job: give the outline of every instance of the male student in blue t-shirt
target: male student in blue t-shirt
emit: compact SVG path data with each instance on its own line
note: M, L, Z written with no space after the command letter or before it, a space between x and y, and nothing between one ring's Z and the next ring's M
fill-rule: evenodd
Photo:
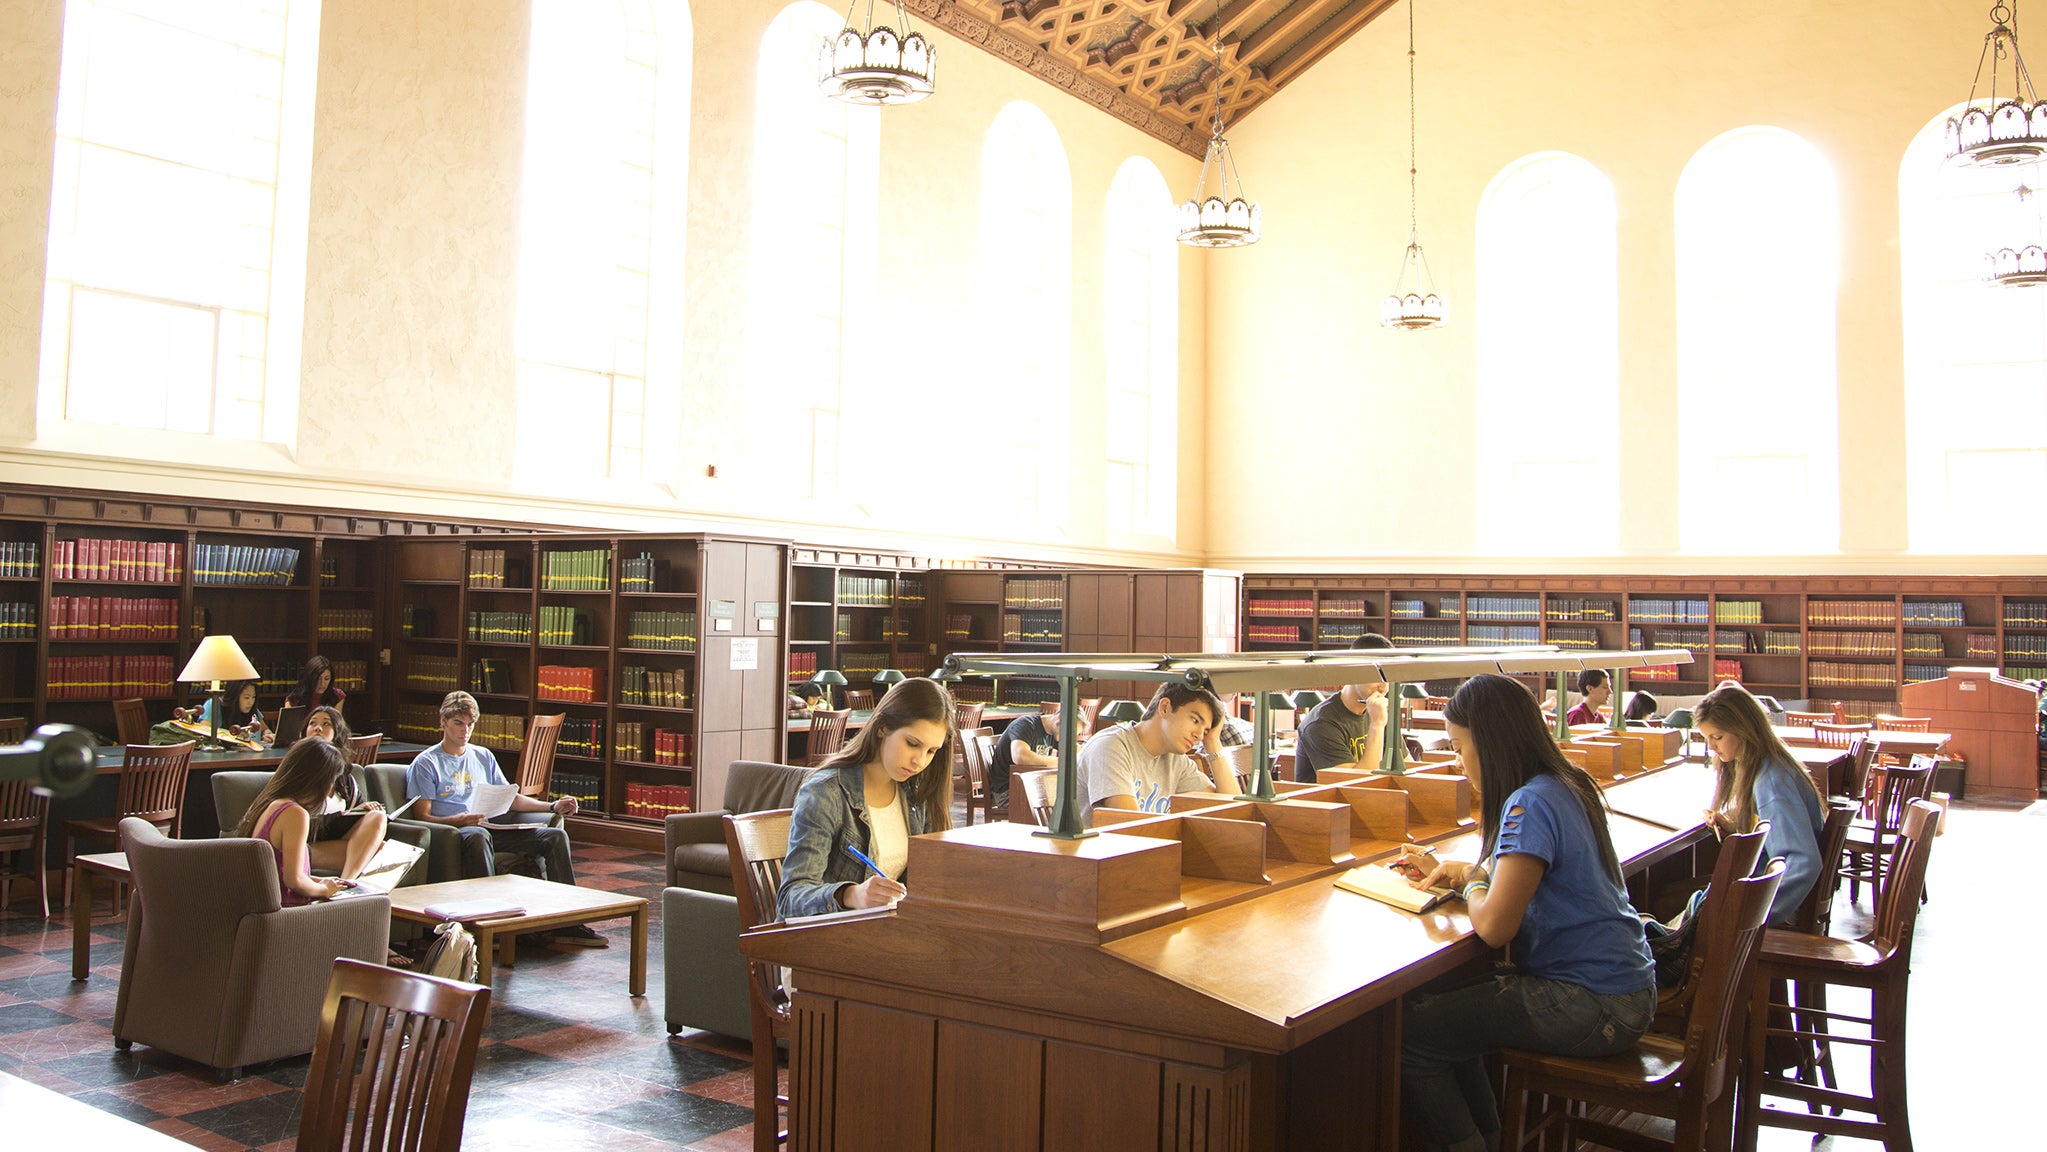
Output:
M485 828L485 816L467 810L477 784L508 784L490 749L470 743L470 737L481 713L475 698L465 691L453 691L444 698L439 710L443 740L419 753L408 769L407 797L423 800L412 809L415 818L453 828L459 836L463 878L494 875L497 850L528 853L542 857L548 880L575 885L568 835L563 829L539 825L510 828ZM566 795L550 803L534 797L513 795L510 813L550 812L565 816L578 812L577 800ZM608 947L607 938L581 925L552 932L553 943L581 947Z

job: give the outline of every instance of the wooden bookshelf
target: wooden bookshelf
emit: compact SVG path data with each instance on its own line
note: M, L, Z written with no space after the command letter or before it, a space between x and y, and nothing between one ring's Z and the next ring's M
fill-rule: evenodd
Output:
M842 672L849 684L833 698L842 707L846 690L875 690L874 675L891 668L912 676L925 675L931 668L927 563L912 555L803 546L792 549L786 630L787 680L792 689L826 668Z

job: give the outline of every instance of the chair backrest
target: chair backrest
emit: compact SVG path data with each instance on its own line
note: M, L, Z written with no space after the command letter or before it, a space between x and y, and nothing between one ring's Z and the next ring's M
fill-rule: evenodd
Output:
M566 714L557 714L549 716L535 716L528 726L522 750L517 783L520 793L527 796L542 796L546 791L550 780L557 742Z
M14 717L12 718L0 718L0 744L18 744L24 741L26 734L26 718Z
M788 835L793 809L778 809L751 813L727 814L724 819L726 841L742 931L779 921L778 896L783 861L788 851Z
M1829 800L1819 841L1820 853L1820 868L1811 890L1794 915L1791 927L1798 931L1815 935L1827 935L1831 925L1831 913L1846 837L1860 806L1856 801L1835 796Z
M1686 1023L1684 1052L1678 1076L1687 1091L1703 1091L1708 1099L1718 1098L1728 1072L1728 1035L1734 1008L1747 1000L1757 941L1785 869L1785 861L1778 857L1758 876L1732 879L1720 913L1700 925L1696 949L1703 954Z
M1848 749L1854 737L1859 734L1866 734L1873 731L1873 725L1865 724L1856 725L1822 722L1813 725L1814 741L1817 746L1833 748Z
M1104 704L1104 699L1100 697L1084 697L1079 700L1081 722L1075 733L1075 741L1083 741L1091 735L1100 711Z
M955 702L954 710L955 730L964 731L980 727L985 704L980 702Z
M1213 782L1216 791L1226 794L1242 794L1248 790L1256 769L1255 751L1250 745L1234 745L1222 747L1220 756L1210 762L1216 777Z
M993 738L993 731L985 726L969 730L963 730L959 733L961 752L963 756L971 795L979 797L986 794L989 759L988 745L982 743L982 737Z
M984 777L987 769L992 763L998 737L992 730L984 728L975 731L968 742L976 747L983 767Z
M1907 963L1932 845L1939 821L1940 808L1926 800L1914 798L1906 806L1882 889L1877 900L1874 941L1878 948Z
M721 806L726 810L739 813L791 808L797 792L810 773L811 768L761 761L735 760L729 763Z
M875 695L873 690L861 689L849 689L844 693L846 708L852 710L871 710L875 704Z
M49 809L49 796L36 794L28 780L8 780L0 783L0 837L18 833L36 831L46 822Z
M851 709L813 712L807 740L807 755L813 766L822 764L826 758L840 751L845 745L847 727L851 714Z
M324 999L318 1035L307 1076L296 1147L304 1152L376 1149L380 1152L451 1149L460 1147L476 1056L490 1001L490 988L344 959L336 959Z
M345 753L349 762L353 765L365 768L376 762L383 738L381 732L357 736L351 736L346 740Z
M1844 777L1836 782L1838 787L1831 795L1852 798L1858 800L1862 797L1870 766L1875 756L1876 746L1869 733L1857 733L1850 742L1848 762Z
M1936 759L1932 755L1914 755L1909 766L1890 765L1882 769L1882 779L1875 802L1872 817L1875 822L1879 845L1882 837L1894 834L1901 828L1908 807L1912 802L1924 800L1930 795Z
M209 783L215 807L215 822L221 837L233 837L256 797L274 774L268 770L224 770L211 773Z
M1931 732L1931 717L1906 717L1886 715L1878 715L1875 720L1876 730L1890 732Z
M1787 710L1785 714L1785 725L1796 727L1811 727L1821 724L1835 722L1835 715L1831 712L1812 712Z
M1027 804L1038 824L1048 826L1052 809L1056 802L1056 785L1058 772L1054 768L1013 774L1012 787L1021 787Z
M149 740L150 725L144 700L138 698L115 699L112 703L115 720L117 738L123 745L146 745Z
M154 824L168 824L175 839L181 826L181 811L190 759L195 746L194 741L171 745L132 744L125 747L118 792L116 818L136 817Z

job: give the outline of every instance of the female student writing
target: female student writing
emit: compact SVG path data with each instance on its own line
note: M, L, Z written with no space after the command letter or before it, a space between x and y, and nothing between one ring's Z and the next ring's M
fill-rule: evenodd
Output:
M1761 820L1770 822L1761 858L1783 857L1787 865L1766 922L1778 926L1789 924L1810 892L1820 870L1819 841L1825 819L1824 804L1815 785L1777 735L1759 702L1738 684L1727 683L1707 695L1694 707L1694 722L1708 744L1717 772L1713 806L1706 815L1717 833L1753 831Z
M1469 985L1412 995L1403 1007L1402 1093L1435 1147L1467 1152L1496 1146L1500 1122L1482 1056L1505 1047L1576 1056L1604 1056L1623 1050L1640 1037L1653 1018L1656 999L1654 976L1642 924L1628 901L1597 784L1565 758L1546 729L1537 702L1518 682L1497 674L1469 679L1450 700L1444 715L1455 752L1479 799L1483 839L1479 863L1437 862L1424 855L1405 855L1400 863L1429 870L1419 885L1455 887L1467 902L1473 930L1491 947L1512 944L1513 969Z
M903 897L909 837L950 827L953 700L944 687L928 679L906 679L890 689L856 737L805 780L795 799L777 906L783 917L820 914L847 908L881 907ZM849 846L879 866L879 874L847 850Z
M361 815L348 835L341 839L309 843L314 816L342 788L349 764L340 748L319 739L304 739L293 745L269 781L256 796L234 835L269 841L276 855L283 904L297 905L332 896L347 888L383 843L386 821L382 810L373 809ZM338 872L339 876L314 878L313 868Z
M346 692L335 685L331 662L324 656L315 655L308 662L298 684L284 701L287 706L317 707L322 706L341 707L346 698Z
M257 701L257 682L253 680L229 681L220 698L224 704L219 713L219 727L224 730L239 729L258 740L266 740L266 731L263 716ZM213 722L216 701L210 698L197 710L173 710L181 719L189 715L191 723L210 726Z

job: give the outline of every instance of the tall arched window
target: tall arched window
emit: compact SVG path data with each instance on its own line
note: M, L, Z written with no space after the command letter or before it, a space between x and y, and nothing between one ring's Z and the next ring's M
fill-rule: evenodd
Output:
M1749 127L1728 132L1699 149L1678 181L1676 204L1682 546L1686 551L1717 554L1834 553L1839 547L1838 397L1836 355L1839 214L1834 175L1825 158L1803 138L1779 128Z
M680 336L691 26L686 0L532 0L519 270L517 464L525 479L552 482L567 476L672 482L681 388Z
M1516 160L1496 176L1480 201L1477 233L1479 543L1490 554L1596 554L1615 551L1618 541L1618 290L1616 197L1611 182L1591 163L1567 153L1543 153ZM1553 506L1559 500L1569 509L1560 516L1531 515L1533 506Z
M69 0L65 10L39 376L39 422L52 429L67 421L293 444L296 434L313 93L320 19L319 0L192 4L183 0Z
M818 54L822 43L846 25L843 15L810 0L784 7L763 35L757 72L749 333L749 397L743 417L760 434L757 480L819 500L853 495L842 490L841 445L861 439L844 427L865 388L859 369L868 362L866 349L853 342L869 327L863 292L849 291L848 268L857 270L862 287L872 287L878 174L878 111L826 98L817 87Z
M1158 168L1147 159L1132 156L1120 166L1107 197L1104 283L1106 376L1105 473L1106 526L1111 540L1137 535L1174 537L1176 508L1178 257L1173 225L1174 201Z
M1043 111L1028 102L1013 101L998 111L985 139L982 159L981 258L984 315L989 325L989 346L1002 352L989 358L985 393L1003 446L1002 474L1023 521L1034 521L1041 532L1056 534L1065 529L1071 376L1070 366L1072 203L1070 168L1056 129Z
M1929 121L1907 150L1899 173L1909 528L1911 548L1925 552L2013 554L2047 551L2047 518L2013 512L2047 490L2047 290L1998 286L1987 281L1989 252L2047 242L2047 196L2040 167L1982 169L1944 165L1944 125L1959 106Z

